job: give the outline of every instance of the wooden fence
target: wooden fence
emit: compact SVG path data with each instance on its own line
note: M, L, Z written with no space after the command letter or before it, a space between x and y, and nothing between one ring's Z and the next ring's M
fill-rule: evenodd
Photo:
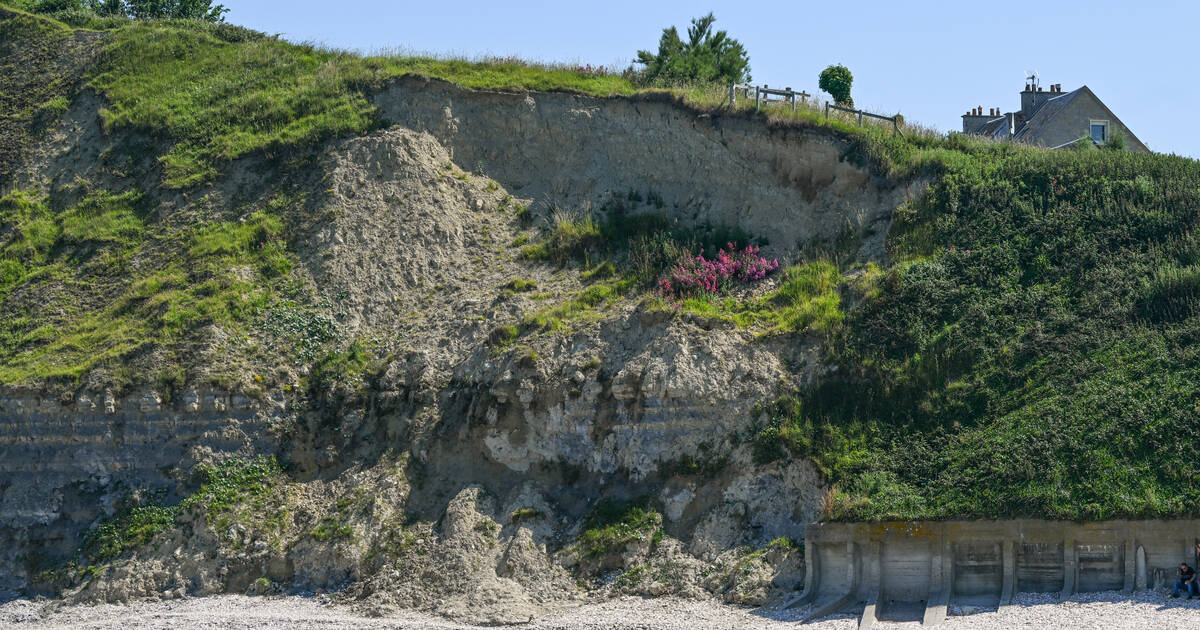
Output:
M756 112L760 109L763 103L774 100L791 103L792 111L796 111L796 97L800 97L803 104L811 95L805 92L795 92L789 87L782 89L771 89L768 85L756 86L744 84L732 84L729 92L730 106L734 108L737 93L742 92L748 100L751 90L754 94ZM771 100L770 96L779 96L784 98Z
M826 103L825 106L825 117L828 118L830 109L849 113L857 115L858 122L860 127L863 125L863 120L864 116L891 122L896 133L902 137L904 137L899 125L900 121L899 116L888 117L868 112Z
M768 85L758 86L743 84L731 84L729 91L729 103L731 108L736 107L736 99L739 92L748 99L753 90L755 101L755 110L759 111L764 103L775 102L786 102L790 103L792 111L796 111L797 103L796 98L800 97L802 105L812 96L804 91L797 92L788 87L781 89L771 89ZM899 136L903 137L903 133L900 127L900 116L887 117L868 112L826 103L824 112L827 119L831 109L857 115L858 125L862 127L864 116L891 122L894 130ZM772 100L771 96L783 97Z

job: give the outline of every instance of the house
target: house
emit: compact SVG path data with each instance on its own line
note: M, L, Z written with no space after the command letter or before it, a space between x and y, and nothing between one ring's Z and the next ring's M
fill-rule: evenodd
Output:
M1089 138L1098 145L1107 143L1120 136L1128 150L1142 152L1150 151L1136 136L1087 86L1065 93L1060 84L1051 85L1045 92L1035 79L1020 93L1021 105L1020 111L1001 113L1000 108L991 108L986 112L980 106L962 115L964 133L986 136L996 139L1009 140L1049 148L1060 148L1069 146L1084 138Z

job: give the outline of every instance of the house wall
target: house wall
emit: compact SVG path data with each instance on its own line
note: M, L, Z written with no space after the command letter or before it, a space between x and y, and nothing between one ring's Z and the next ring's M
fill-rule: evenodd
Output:
M1130 150L1148 152L1147 148L1137 140L1130 130L1126 127L1089 91L1084 90L1074 98L1072 102L1043 127L1037 138L1025 138L1031 144L1047 147L1056 147L1090 134L1090 120L1107 120L1109 137L1115 132L1123 135Z
M987 116L965 115L962 116L964 133L978 133L987 122L997 117L993 116Z

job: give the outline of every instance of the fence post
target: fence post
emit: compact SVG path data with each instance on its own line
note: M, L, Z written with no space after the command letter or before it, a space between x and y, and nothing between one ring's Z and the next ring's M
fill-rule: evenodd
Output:
M862 127L863 125L863 114L861 110L859 110L858 112L857 110L858 122L859 126Z
M756 112L760 110L761 97L761 93L756 85L755 88L755 108Z
M729 101L730 109L733 109L735 105L735 95L736 83L731 83L729 94Z
M789 100L791 101L791 105L793 113L796 111L796 105L795 94L790 87L787 88L788 92Z
M825 116L827 120L829 116L829 103L827 102L826 101L824 110Z

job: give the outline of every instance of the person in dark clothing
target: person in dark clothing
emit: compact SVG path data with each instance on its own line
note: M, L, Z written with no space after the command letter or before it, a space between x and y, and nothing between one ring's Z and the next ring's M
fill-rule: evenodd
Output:
M1179 577L1175 585L1172 597L1178 598L1180 593L1180 588L1186 588L1188 595L1187 599L1190 599L1197 594L1197 576L1195 571L1186 563L1181 563L1179 571Z

